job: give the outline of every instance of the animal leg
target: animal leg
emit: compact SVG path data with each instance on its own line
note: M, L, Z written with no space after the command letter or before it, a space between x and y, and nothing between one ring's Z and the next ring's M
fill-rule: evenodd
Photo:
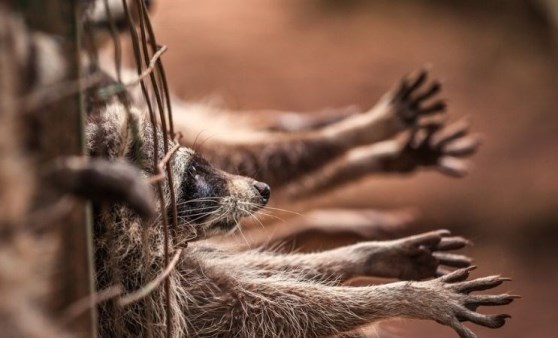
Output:
M249 251L233 254L213 250L213 259L224 267L232 265L240 266L249 270L258 270L262 275L271 276L278 273L284 273L307 280L328 281L342 282L357 276L369 276L393 278L404 280L418 280L445 274L445 267L468 267L472 261L466 256L447 253L447 251L460 249L469 243L466 239L452 235L448 230L439 230L391 241L369 241L316 253L284 254Z
M249 275L233 278L223 270L211 271L204 269L203 274L209 282L196 284L195 301L188 304L184 309L189 319L189 334L206 337L225 332L232 336L260 337L267 336L294 337L323 337L349 331L368 323L389 318L398 317L432 320L451 327L463 338L472 338L476 335L463 325L462 321L470 321L478 325L494 328L503 326L508 315L486 315L470 310L480 305L503 305L511 303L517 297L512 295L470 295L471 291L492 289L508 279L495 276L466 281L470 269L463 269L437 279L421 282L401 282L364 287L329 286L293 280L281 280L276 277L258 278ZM186 283L191 279L185 278Z
M458 177L465 176L468 171L468 164L464 159L477 151L481 143L480 135L468 135L469 124L465 121L460 121L446 127L432 126L418 129L412 133L405 133L392 140L377 143L352 149L341 157L329 164L293 182L279 192L282 197L299 198L310 196L323 191L337 187L373 173L410 173L421 167L433 168L448 176Z

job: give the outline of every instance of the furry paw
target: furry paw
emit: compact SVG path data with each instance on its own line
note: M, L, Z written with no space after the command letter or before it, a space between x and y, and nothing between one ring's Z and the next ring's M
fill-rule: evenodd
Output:
M474 267L457 270L440 278L424 282L413 283L422 294L419 301L428 303L431 311L429 319L434 320L443 325L452 327L461 338L473 338L477 336L461 323L467 321L490 328L498 328L504 325L507 318L511 318L508 314L486 315L475 311L480 306L498 306L510 304L514 299L521 298L516 295L503 294L497 295L472 295L471 292L491 289L511 279L498 276L490 276L467 281L469 273Z
M444 127L436 125L432 125L417 129L405 137L398 139L401 149L398 155L387 161L386 166L390 171L403 172L409 172L419 167L432 167L449 176L456 177L460 177L464 176L468 173L469 165L465 158L470 156L478 150L481 144L481 137L477 134L469 134L470 123L464 119Z
M448 230L439 230L390 241L362 243L360 248L365 250L368 243L369 255L365 265L365 275L395 278L403 280L419 280L444 275L449 271L445 267L459 268L468 267L471 263L471 259L466 256L448 253L446 251L461 249L471 243L464 238L457 236L452 236Z
M428 78L428 69L423 68L413 76L409 76L403 79L397 87L391 94L391 102L400 121L406 126L411 126L415 125L418 119L422 117L445 112L446 104L443 100L438 99L437 96L441 89L441 83L435 80L431 82Z

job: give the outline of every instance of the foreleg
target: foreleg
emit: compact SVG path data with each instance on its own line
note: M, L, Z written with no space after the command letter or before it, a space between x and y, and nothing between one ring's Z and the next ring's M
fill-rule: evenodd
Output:
M461 237L451 237L448 230L440 230L391 241L370 241L316 253L282 254L277 253L248 251L232 254L226 252L212 251L211 255L213 262L225 268L233 265L239 268L254 271L258 271L261 275L270 276L280 273L307 280L342 282L357 276L369 276L395 278L406 280L417 280L440 275L446 272L444 266L455 267L465 267L470 265L471 261L468 257L460 255L450 254L445 251L460 249L467 245L468 241Z
M457 177L467 175L468 165L464 158L474 154L480 146L481 140L478 135L468 135L469 124L465 121L460 121L441 129L437 126L431 126L417 130L412 133L403 134L392 140L359 147L349 151L341 157L324 167L294 181L278 192L282 197L299 198L314 195L320 192L337 187L368 175L376 173L409 173L421 167L436 169L446 175Z
M257 278L246 276L233 278L226 274L227 270L211 271L205 270L204 275L212 282L195 286L191 294L193 301L188 303L184 310L188 315L189 334L204 337L220 335L250 337L320 337L329 336L352 330L368 323L394 317L401 317L432 320L451 327L463 338L477 337L460 322L468 321L491 328L502 327L509 315L483 315L472 310L481 305L503 305L511 303L517 296L505 295L469 295L471 291L491 289L507 279L495 276L466 281L469 269L463 269L438 279L424 282L402 282L366 287L333 287L312 283L283 280L279 278ZM192 282L186 277L185 283Z

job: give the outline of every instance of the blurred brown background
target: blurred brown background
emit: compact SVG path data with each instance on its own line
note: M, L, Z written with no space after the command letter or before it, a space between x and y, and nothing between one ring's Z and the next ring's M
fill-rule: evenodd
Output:
M475 275L501 273L514 278L514 282L505 285L499 290L522 294L524 298L506 309L514 318L501 330L474 328L480 337L556 337L558 314L558 267L558 35L554 34L549 8L555 1L485 1L261 0L226 1L160 0L153 16L160 43L170 46L164 58L172 89L183 99L196 100L217 95L232 109L270 108L294 111L310 111L353 105L368 109L396 80L426 63L434 65L434 75L445 80L445 92L452 116L471 115L475 130L484 133L486 141L480 153L474 158L475 166L471 175L464 180L453 180L436 173L422 173L409 178L370 178L364 184L345 188L323 202L338 206L390 208L416 205L421 211L421 221L413 231L443 227L468 236L477 244L467 251L481 268ZM449 330L433 323L400 321L396 329L403 337L446 337L455 335Z

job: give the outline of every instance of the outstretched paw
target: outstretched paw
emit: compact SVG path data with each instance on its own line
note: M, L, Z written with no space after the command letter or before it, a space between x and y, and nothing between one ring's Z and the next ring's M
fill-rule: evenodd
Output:
M439 301L446 304L437 304L440 306L433 306L432 319L444 325L452 327L459 335L462 338L475 338L476 336L471 330L464 326L462 322L467 321L490 328L498 328L504 325L507 318L512 317L506 314L488 315L475 312L479 306L498 306L510 304L511 302L520 297L516 295L503 294L497 295L472 295L471 292L491 289L511 279L498 276L490 276L467 281L469 272L476 267L471 267L458 270L439 278L431 281L416 283L428 293L432 291L433 295L430 302L435 302Z
M420 280L446 274L448 272L447 267L458 268L468 267L471 263L471 259L467 256L448 253L446 251L461 249L471 243L463 237L456 236L452 236L448 230L438 230L390 241L380 242L384 247L375 254L372 255L367 263L369 275L397 278L403 280Z
M398 172L409 172L419 167L432 167L449 176L458 177L464 176L468 173L469 165L465 158L470 156L476 152L481 144L481 139L480 135L476 134L469 135L469 129L470 125L468 121L464 119L444 127L436 126L427 126L416 130L407 138L403 139L402 144L402 149L399 155L387 162L387 169Z
M428 79L428 69L423 68L414 75L409 76L403 79L396 89L391 94L391 103L398 118L407 126L412 126L416 124L419 118L426 116L437 114L445 112L446 107L446 103L437 97L441 89L441 82L434 80L432 81Z

